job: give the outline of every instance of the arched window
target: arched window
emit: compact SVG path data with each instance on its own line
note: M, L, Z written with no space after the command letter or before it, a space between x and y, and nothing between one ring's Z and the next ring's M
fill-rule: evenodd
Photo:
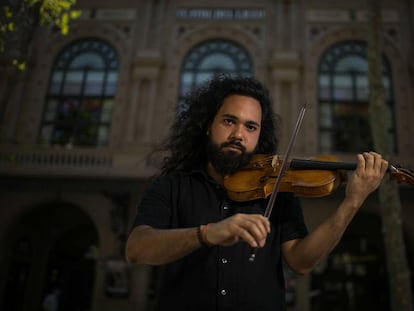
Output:
M361 42L344 42L335 45L327 50L321 59L319 66L319 146L321 152L360 152L373 149L369 119L369 99L368 68L366 44ZM388 108L391 127L389 131L390 135L394 135L393 96L392 81L388 62L383 55L383 82L386 96L385 100Z
M179 93L179 110L185 109L183 101L184 97L188 91L210 78L215 74L224 73L229 74L251 76L253 72L251 59L246 50L238 44L228 40L215 39L204 42L194 47L185 57L181 72L181 77Z
M109 44L97 39L88 39L75 42L63 49L56 59L52 69L39 137L39 143L46 145L77 146L104 146L108 144L110 125L118 76L118 59L116 51Z

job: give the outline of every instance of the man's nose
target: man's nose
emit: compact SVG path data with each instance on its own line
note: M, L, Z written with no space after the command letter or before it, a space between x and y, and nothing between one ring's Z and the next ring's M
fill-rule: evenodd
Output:
M243 140L243 129L242 125L236 125L236 127L235 125L231 134L231 138L241 140Z

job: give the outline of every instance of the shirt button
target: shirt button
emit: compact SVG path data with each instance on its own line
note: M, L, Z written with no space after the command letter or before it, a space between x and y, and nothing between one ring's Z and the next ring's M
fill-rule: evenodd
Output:
M229 208L229 206L225 205L223 206L223 210L228 210Z
M229 262L228 261L226 258L222 258L221 261L224 265L225 264Z
M222 289L224 290L221 290L220 294L221 292L221 295L225 296L227 294L226 290Z

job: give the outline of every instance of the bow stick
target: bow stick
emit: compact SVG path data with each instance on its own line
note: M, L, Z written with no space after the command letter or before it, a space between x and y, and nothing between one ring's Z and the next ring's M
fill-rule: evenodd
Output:
M294 141L295 141L301 124L306 110L306 102L302 107L300 112L293 132L288 145L284 158L281 165L277 179L269 200L264 214L265 218L269 218L272 212L277 195L280 184L287 167L289 155L290 155ZM255 253L257 248L255 248L250 256L249 261L254 262L256 255Z

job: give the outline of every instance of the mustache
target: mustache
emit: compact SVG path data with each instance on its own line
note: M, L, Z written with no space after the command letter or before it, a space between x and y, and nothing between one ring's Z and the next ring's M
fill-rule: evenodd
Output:
M225 142L221 144L221 148L232 146L236 146L237 147L243 152L245 152L246 148L241 144L239 140L235 139L232 139L232 140Z

